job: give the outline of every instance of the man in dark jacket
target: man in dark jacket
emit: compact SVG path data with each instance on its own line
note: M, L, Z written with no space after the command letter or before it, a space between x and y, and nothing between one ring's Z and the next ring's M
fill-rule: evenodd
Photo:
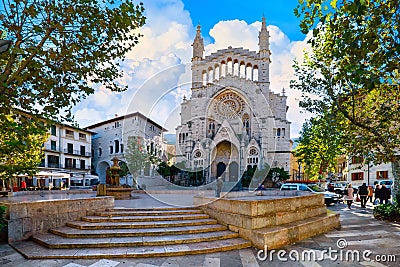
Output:
M380 204L383 204L384 201L386 205L387 203L388 205L388 200L390 199L391 195L391 190L388 188L387 188L385 184L382 184L381 192L380 193L381 197L380 200Z
M368 193L368 186L367 188L366 183L363 183L358 189L358 195L360 196L361 206L362 208L366 208L366 205Z

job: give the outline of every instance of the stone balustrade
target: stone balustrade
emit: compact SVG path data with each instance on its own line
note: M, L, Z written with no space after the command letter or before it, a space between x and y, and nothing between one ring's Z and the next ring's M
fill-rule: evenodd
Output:
M0 202L0 205L7 207L6 218L8 223L7 232L7 238L8 242L18 241L27 239L35 233L48 231L49 229L65 225L67 221L71 221L78 220L82 217L97 211L102 211L108 208L114 208L114 198L109 196L101 197L92 197L70 196L59 199L53 199L18 201L6 201Z

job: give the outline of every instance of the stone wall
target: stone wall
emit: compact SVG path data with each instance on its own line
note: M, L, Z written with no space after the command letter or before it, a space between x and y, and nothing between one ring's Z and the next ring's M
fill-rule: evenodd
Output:
M311 194L295 191L266 190L268 191L248 192L237 192L229 193L221 198L198 196L194 196L194 204L201 207L203 211L222 224L226 225L232 231L238 232L240 236L252 242L253 246L262 249L267 245L269 249L275 249L321 233L327 232L333 228L340 227L339 214L329 213L324 203L324 196L321 194Z
M27 239L35 233L48 231L51 228L57 227L65 225L67 221L79 220L82 217L97 211L102 211L108 208L114 208L114 197L105 197L80 198L70 199L59 199L35 201L17 202L6 202L0 203L0 205L7 207L6 218L8 225L8 242L13 242Z

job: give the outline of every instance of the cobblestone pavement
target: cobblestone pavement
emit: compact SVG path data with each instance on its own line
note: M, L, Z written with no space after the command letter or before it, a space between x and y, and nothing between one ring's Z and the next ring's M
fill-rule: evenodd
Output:
M229 267L252 266L281 266L286 259L285 266L308 266L312 267L325 266L372 266L376 267L385 266L400 266L400 224L389 223L375 220L372 215L372 205L368 204L367 209L361 209L357 202L350 211L345 204L338 204L329 208L340 213L341 217L342 228L303 241L284 248L285 254L281 252L268 253L268 259L257 259L258 250L254 248L238 250L228 252L165 258L123 259L79 260L27 260L6 244L0 244L0 266L6 267L10 266L39 267L115 267L125 267L129 266L142 267L168 266L173 267L201 266L208 267L224 266ZM329 249L332 256L334 260L329 259ZM261 258L266 254L260 253ZM360 258L356 259L358 254Z

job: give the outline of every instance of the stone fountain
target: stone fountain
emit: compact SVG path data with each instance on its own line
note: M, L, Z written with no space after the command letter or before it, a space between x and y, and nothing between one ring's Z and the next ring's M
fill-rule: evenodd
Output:
M98 188L97 195L100 196L104 195L109 196L114 196L116 200L117 199L130 199L131 197L131 193L133 189L129 187L125 187L120 185L120 178L119 173L121 169L118 163L119 159L115 156L112 160L113 164L110 168L111 176L111 180L109 185L99 185Z

